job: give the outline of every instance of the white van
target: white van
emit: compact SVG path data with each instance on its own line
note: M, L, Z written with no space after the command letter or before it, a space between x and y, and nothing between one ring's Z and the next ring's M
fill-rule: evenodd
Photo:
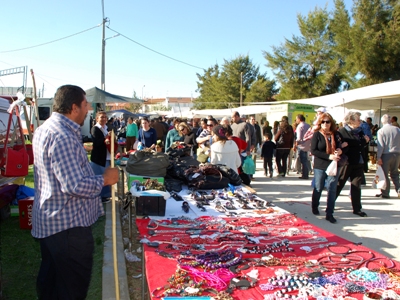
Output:
M43 124L44 121L48 119L51 115L53 111L53 98L38 98L38 107L39 125ZM83 141L87 141L87 138L91 139L90 129L91 131L91 118L94 110L89 110L88 114L85 120L84 124L81 128L81 132L83 139ZM34 111L31 106L26 106L27 110L27 113L32 124L30 127L34 129L38 127L36 117L33 112ZM22 109L21 111L21 118L24 135L27 136L28 132L26 125L26 117Z

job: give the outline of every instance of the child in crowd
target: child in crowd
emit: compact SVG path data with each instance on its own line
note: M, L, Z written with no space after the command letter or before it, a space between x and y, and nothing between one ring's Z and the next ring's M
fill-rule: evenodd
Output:
M262 146L261 154L261 158L263 158L264 164L265 177L268 173L268 168L269 170L269 177L272 178L273 176L273 172L272 161L274 153L274 149L276 148L276 144L270 140L273 138L271 133L268 132L264 134L265 141Z

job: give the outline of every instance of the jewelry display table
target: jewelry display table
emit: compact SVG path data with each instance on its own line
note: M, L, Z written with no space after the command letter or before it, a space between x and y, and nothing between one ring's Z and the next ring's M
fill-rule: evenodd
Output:
M203 205L204 210L196 204L201 196L185 189L178 194L184 201L177 201L172 197L167 200L166 216L162 217L137 218L136 223L144 244L144 254L146 278L152 299L174 297L212 296L216 299L311 299L316 298L320 300L341 299L380 299L389 298L398 299L396 292L400 292L399 270L400 264L361 245L350 242L321 229L251 194L244 188L239 188L234 195L219 191L207 205ZM213 197L209 191L203 198ZM247 203L247 208L241 208Z

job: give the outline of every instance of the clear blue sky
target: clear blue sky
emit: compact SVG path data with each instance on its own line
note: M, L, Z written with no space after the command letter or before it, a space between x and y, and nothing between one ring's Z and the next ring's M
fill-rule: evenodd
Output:
M204 0L200 1L182 0L125 1L119 0L104 0L105 16L110 19L109 27L134 41L163 54L194 66L188 66L155 53L121 36L107 40L105 54L105 84L107 92L130 97L135 90L138 97L158 98L163 97L197 97L197 73L203 74L204 70L217 63L221 66L225 60L231 60L240 55L249 55L255 65L259 66L261 72L267 72L270 78L274 78L271 70L267 69L262 51L271 51L271 46L279 46L286 38L291 39L293 35L299 35L296 14L306 15L317 7L327 7L330 12L333 7L333 0L252 0L248 1L230 0ZM37 47L19 51L10 51L50 42L86 30L102 23L102 0L73 0L65 1L41 0L37 1L3 1L1 7L0 70L23 66L27 66L35 71L37 87L41 89L44 83L44 97L52 97L58 87L64 84L76 84L85 89L101 85L101 50L102 26L62 40ZM22 75L0 76L0 86L22 86ZM116 33L106 28L106 38L113 37ZM352 1L346 0L347 9L351 11ZM28 87L32 86L31 76L28 72Z

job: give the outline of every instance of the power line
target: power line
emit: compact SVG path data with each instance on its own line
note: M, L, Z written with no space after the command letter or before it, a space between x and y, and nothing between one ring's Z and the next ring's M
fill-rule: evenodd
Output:
M116 33L134 43L142 47L155 53L170 59L183 64L199 69L204 70L204 68L199 67L185 62L174 58L159 52L148 47L130 38L115 30L114 30L107 26L108 29Z
M65 39L72 37L99 27L102 24L98 24L100 25L97 25L88 29L75 33L68 36L64 37L51 41L36 45L28 47L17 49L12 50L0 51L0 53L4 53L15 52L30 49L37 47L38 47L49 44Z

